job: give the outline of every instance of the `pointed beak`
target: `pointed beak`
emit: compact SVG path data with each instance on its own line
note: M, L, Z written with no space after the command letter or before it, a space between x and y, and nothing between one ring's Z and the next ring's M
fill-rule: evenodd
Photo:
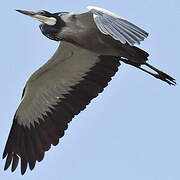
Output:
M38 12L29 11L23 10L16 10L16 11L28 16L29 16L38 20L42 22L46 21L44 20L48 18L44 16L39 14Z
M49 25L55 25L57 21L54 17L47 17L44 15L42 15L38 12L29 11L21 10L16 10L16 11L21 13L25 15L27 15L40 21L41 22L45 23Z
M31 17L33 17L37 14L35 12L31 11L20 10L16 10L16 11L21 13L25 15L27 15Z

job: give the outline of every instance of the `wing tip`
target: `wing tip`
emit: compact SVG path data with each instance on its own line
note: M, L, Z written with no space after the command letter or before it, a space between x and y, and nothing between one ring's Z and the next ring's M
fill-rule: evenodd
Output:
M7 152L4 151L2 158L3 159L7 156Z

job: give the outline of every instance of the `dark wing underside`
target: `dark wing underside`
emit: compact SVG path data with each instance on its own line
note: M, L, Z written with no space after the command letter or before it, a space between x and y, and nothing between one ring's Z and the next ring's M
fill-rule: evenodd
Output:
M64 135L64 131L68 128L68 124L72 119L76 115L80 113L92 99L96 97L108 84L108 83L117 71L120 64L118 59L114 57L110 56L99 56L99 62L97 62L83 78L79 83L71 87L71 89L68 94L65 94L63 99L50 107L50 111L46 112L46 115L42 113L42 118L40 118L32 124L28 127L22 125L18 123L18 114L15 115L13 123L8 139L4 152L3 157L4 159L6 156L6 163L4 168L5 170L11 166L12 173L16 169L20 158L21 162L21 173L24 174L27 168L28 164L31 171L35 166L36 161L40 161L43 160L45 152L49 150L51 146L51 144L56 145L58 144L60 138Z

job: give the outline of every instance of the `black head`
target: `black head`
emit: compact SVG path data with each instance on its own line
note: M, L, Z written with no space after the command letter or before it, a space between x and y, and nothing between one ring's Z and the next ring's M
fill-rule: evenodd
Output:
M69 13L67 12L63 12L51 13L47 11L43 10L36 12L20 10L15 10L21 13L29 16L38 20L43 23L40 26L40 28L43 34L47 37L54 40L59 40L56 35L61 29L61 28L65 26L65 22L61 19L61 15L62 16Z

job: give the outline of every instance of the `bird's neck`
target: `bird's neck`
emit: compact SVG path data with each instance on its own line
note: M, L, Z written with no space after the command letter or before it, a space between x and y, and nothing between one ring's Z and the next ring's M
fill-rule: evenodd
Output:
M40 25L40 29L43 35L44 35L48 38L52 40L58 41L62 39L59 39L59 37L57 37L57 35L65 25L65 24L61 19L60 17L57 18L57 22L56 24L52 26L47 24L44 24L44 23Z

